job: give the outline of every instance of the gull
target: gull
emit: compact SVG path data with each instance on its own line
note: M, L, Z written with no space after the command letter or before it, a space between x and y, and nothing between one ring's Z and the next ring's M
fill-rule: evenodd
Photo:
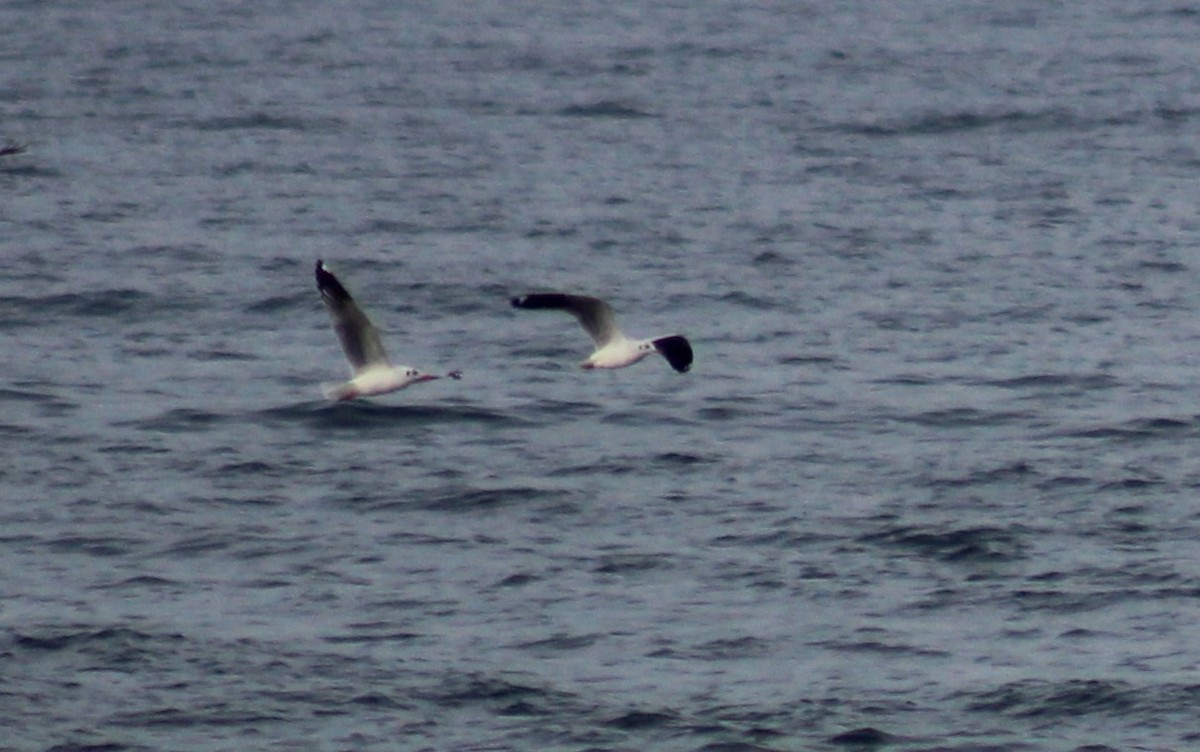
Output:
M654 352L660 353L675 370L682 373L688 371L693 361L693 351L686 337L675 334L640 340L629 338L618 329L613 310L604 300L589 296L559 293L534 293L511 298L513 307L530 310L550 309L566 311L574 316L594 341L597 349L580 366L585 369L603 368L608 369L625 367L638 362Z
M327 398L340 401L363 396L379 395L403 389L414 384L439 379L436 375L425 374L410 366L392 366L380 341L378 331L358 306L344 286L328 269L322 261L318 260L315 267L316 284L332 320L334 329L351 368L352 378L348 382L322 384L322 390ZM461 372L453 371L446 375L454 379L461 379Z

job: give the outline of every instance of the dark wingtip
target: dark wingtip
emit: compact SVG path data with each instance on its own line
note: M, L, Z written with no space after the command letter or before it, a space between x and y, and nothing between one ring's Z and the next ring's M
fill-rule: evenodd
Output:
M678 335L672 335L652 341L656 350L663 355L673 369L681 373L687 372L690 368L693 361L693 351L689 342L685 337Z
M341 301L351 300L350 294L340 282L325 266L323 260L318 259L316 263L315 274L317 286L323 296L328 300Z
M513 307L531 310L553 309L558 310L571 308L573 296L562 293L530 293L511 298L511 303Z

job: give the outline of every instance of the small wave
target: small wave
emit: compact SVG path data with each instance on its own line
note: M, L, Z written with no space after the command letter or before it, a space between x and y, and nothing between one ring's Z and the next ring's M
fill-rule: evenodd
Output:
M929 485L935 487L972 487L989 484L1010 482L1016 480L1027 480L1036 476L1036 471L1029 463L1022 461L1016 461L994 468L975 470L964 476L949 478L937 478L929 481Z
M176 408L150 418L130 421L117 421L113 425L119 427L130 427L138 430L147 431L173 433L186 433L211 429L216 425L228 419L228 415L192 408Z
M550 498L557 498L561 492L521 486L493 488L453 488L424 493L416 492L408 495L416 498L416 502L406 501L404 505L413 504L419 508L430 510L459 511L471 511L494 508ZM388 502L382 506L393 506L396 502Z
M654 456L653 462L666 466L678 466L685 467L714 464L720 461L718 458L685 452L665 452Z
M671 411L660 412L648 410L643 404L634 409L611 412L601 418L602 423L610 425L618 425L636 427L642 427L652 425L658 427L669 425L689 425L691 421Z
M624 731L639 730L668 727L677 724L680 720L677 714L673 712L669 712L638 710L632 710L603 721L603 725Z
M690 652L690 657L705 660L737 660L769 657L773 651L773 647L768 641L752 636L719 639L702 644Z
M63 399L56 395L47 392L18 389L0 389L0 403L7 402L27 403L32 405L36 405L40 414L47 416L62 416L76 410L80 407L79 403ZM14 430L22 427L13 426Z
M15 647L26 650L53 652L78 650L112 655L113 659L130 659L153 650L153 645L164 641L179 642L185 639L180 634L155 634L122 627L91 629L52 628L40 633L26 632L17 632L12 635Z
M785 525L780 525L779 529L748 534L721 534L709 540L708 545L724 547L746 547L750 548L769 547L785 550L798 550L820 544L840 540L840 536L836 534L820 532L804 529L804 523L798 520L791 520Z
M1133 491L1168 485L1164 480L1142 477L1127 477L1105 482L1099 485L1099 490L1104 492L1113 491Z
M156 555L162 555L168 558L192 558L215 551L221 551L231 548L234 542L227 535L215 533L201 533L174 541L159 551ZM246 542L244 538L239 542Z
M603 639L604 635L597 633L589 633L580 635L569 635L561 634L546 638L517 644L512 646L517 649L546 654L583 649L592 646Z
M136 311L149 311L158 307L178 308L178 302L168 303L142 291L128 288L114 288L84 293L65 293L35 297L9 296L0 298L0 317L4 318L10 327L15 321L21 324L42 326L45 321L60 317L103 318L121 317Z
M578 465L570 465L554 468L548 471L550 478L596 475L608 475L615 476L636 471L642 466L642 462L630 462L605 458L599 461L586 463Z
M752 743L735 741L731 742L720 741L706 744L698 748L695 752L777 752L776 748L771 748Z
M247 362L261 359L259 355L245 352L237 352L226 349L204 349L199 351L191 352L186 356L190 359L205 362Z
M573 105L562 108L558 111L559 115L571 117L604 118L614 118L623 119L652 117L652 114L632 104L615 100L601 100L592 103Z
M334 635L323 637L324 641L331 644L368 644L383 643L406 642L422 638L424 635L412 632L396 631L390 629L385 631L360 633L341 635Z
M1182 262L1171 260L1142 260L1137 263L1138 268L1150 271L1167 273L1168 274L1183 274L1189 271L1189 267Z
M298 292L293 294L267 297L249 304L242 309L247 313L268 315L290 310L298 309L311 301L311 296L306 292L302 294Z
M542 577L529 572L519 572L507 576L492 586L495 588L507 588L522 587L532 583L541 581Z
M1042 491L1052 491L1058 489L1063 489L1080 488L1089 486L1095 481L1091 476L1079 474L1061 474L1049 477L1036 483L1035 487Z
M47 393L13 389L0 388L0 402L6 401L23 402L34 402L43 403L55 401L55 397Z
M1185 419L1160 417L1134 419L1114 425L1099 426L1065 431L1060 434L1069 437L1115 439L1125 441L1142 441L1150 439L1168 439L1174 441L1190 438L1200 433L1200 418L1191 418Z
M129 589L140 589L177 588L183 586L180 581L152 575L138 575L100 586L104 589L116 590Z
M696 412L696 416L699 420L715 422L739 422L748 418L761 417L763 413L756 409L749 409L730 404L719 405L699 408Z
M1095 680L1069 680L1063 682L1028 680L1007 684L997 689L968 696L967 710L992 712L1008 716L1047 719L1061 717L1074 718L1086 714L1120 715L1132 712L1139 704L1139 697L1145 690L1123 682Z
M1023 535L1012 529L983 526L943 530L912 526L900 526L864 535L859 538L860 542L893 546L913 551L920 556L950 563L985 563L1014 561L1025 557L1026 548Z
M416 706L401 701L390 695L379 692L371 692L355 695L343 704L369 708L373 710L387 710L391 711L402 710L413 710Z
M614 574L625 575L673 567L671 556L667 554L639 554L614 554L602 556L593 571L599 574Z
M594 402L551 399L542 399L529 406L528 414L538 418L551 418L556 423L566 420L578 420L593 417L603 412L603 406Z
M383 218L370 218L356 229L355 236L376 234L392 236L400 235L410 237L425 232L429 232L431 228L419 223L409 221Z
M527 424L526 420L503 410L491 409L468 404L404 405L389 405L363 401L336 403L312 400L264 410L253 414L274 421L303 424L319 430L363 429L450 423L478 423L517 426Z
M882 137L935 136L990 130L1012 133L1048 132L1061 130L1078 131L1104 122L1110 124L1112 119L1091 122L1070 111L1058 107L1040 111L1005 110L993 112L934 112L864 124L845 124L836 126L836 130L868 136Z
M37 165L29 143L5 139L0 141L0 174L7 175L38 176L61 177L62 173L50 170Z
M898 739L894 736L872 727L864 727L837 734L828 740L830 744L860 748L873 748L893 743Z
M600 474L616 475L645 472L653 470L674 470L678 471L695 470L699 471L720 461L718 458L683 452L663 452L649 457L637 454L617 457L603 457L595 461L576 465L567 465L549 470L550 477L565 477L595 475Z
M169 454L171 450L161 446L147 444L123 442L121 443L104 445L97 448L97 452L102 454L119 455L160 455Z
M48 541L46 545L51 550L64 553L81 553L93 556L104 557L112 557L125 555L140 545L140 541L132 538L127 538L104 536L69 535Z
M764 296L750 294L740 290L723 294L717 301L740 307L758 311L778 311L780 307L778 303Z
M815 643L815 645L836 652L859 653L867 653L883 655L906 655L929 658L945 658L951 654L945 651L902 644L898 644L871 639L856 641L852 640L826 641Z
M1026 422L1032 417L1027 413L1016 411L1004 411L994 412L965 407L946 408L924 411L897 418L900 422L910 423L923 426L942 428L993 426L1016 422Z
M307 118L259 112L253 112L242 115L214 117L206 119L181 121L178 126L187 130L210 131L269 130L312 132L342 132L345 128L345 122L340 118L333 117L315 118Z
M21 159L0 161L0 174L7 176L42 178L60 178L65 177L64 173L50 167L29 162L27 157L23 163Z
M1108 374L1079 374L1041 373L983 382L986 385L1004 389L1020 390L1031 389L1068 389L1074 391L1083 392L1113 388L1119 384L1118 380Z
M441 687L429 693L428 699L439 705L454 707L465 705L511 702L518 699L526 700L551 697L551 693L541 688L500 678L473 675L448 679Z
M1013 590L1010 596L1020 609L1028 611L1044 611L1054 613L1085 613L1107 608L1113 604L1129 598L1136 598L1144 596L1141 591L1130 589L1105 589L1087 590L1071 589L1067 590L1045 587L1027 587ZM1055 581L1064 575L1058 572L1050 572L1035 578L1038 583Z
M247 460L227 463L209 472L213 477L224 478L243 476L272 477L276 478L291 477L297 468L290 466L270 463L258 460Z
M223 703L212 706L201 706L187 710L172 708L132 712L115 715L110 721L113 725L138 728L163 728L224 727L254 728L289 720L284 715L259 713L231 709Z
M13 437L28 437L35 433L34 429L24 426L5 423L0 423L0 436Z
M1200 699L1200 685L1171 683L1155 685L1139 685L1127 681L1092 679L1077 679L1062 681L1028 680L1010 682L993 690L960 694L959 698L965 701L967 710L1020 718L1036 718L1039 722L1050 723L1062 718L1077 720L1081 716L1093 715L1108 718L1126 716L1148 716L1157 726L1170 716L1180 716L1189 720L1194 715L1196 702Z

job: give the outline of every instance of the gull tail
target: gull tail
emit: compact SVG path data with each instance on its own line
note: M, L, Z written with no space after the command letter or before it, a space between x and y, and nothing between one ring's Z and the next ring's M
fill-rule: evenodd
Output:
M653 340L652 343L657 351L665 358L674 370L681 373L688 371L693 361L693 352L689 341L681 335L671 335Z

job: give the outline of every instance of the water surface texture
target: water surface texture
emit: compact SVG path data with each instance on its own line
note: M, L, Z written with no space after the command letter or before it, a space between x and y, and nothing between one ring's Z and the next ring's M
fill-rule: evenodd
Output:
M516 2L16 0L0 4L0 142L28 148L0 158L0 747L16 750L507 750L737 752L819 751L1182 750L1199 746L1200 488L1200 220L1200 11L1186 2ZM316 258L326 259L377 322L397 362L464 374L366 402L327 404L318 389L346 369L311 276ZM510 295L556 289L608 297L631 334L687 334L697 363L682 376L657 358L615 373L578 370L591 345L566 314L512 310Z

